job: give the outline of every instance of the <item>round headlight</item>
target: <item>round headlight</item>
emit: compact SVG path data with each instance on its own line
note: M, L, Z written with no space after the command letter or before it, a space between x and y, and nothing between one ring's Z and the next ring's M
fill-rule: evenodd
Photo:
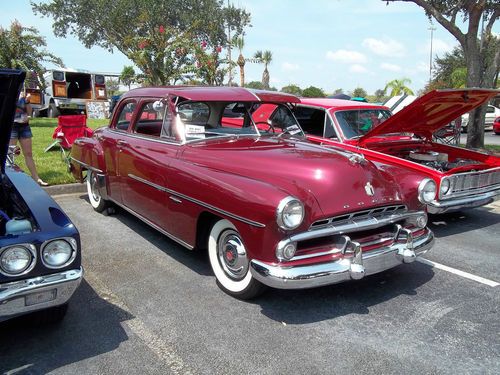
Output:
M72 246L65 240L59 239L48 242L43 248L42 253L42 261L46 267L51 268L60 268L65 266L71 262L74 252Z
M435 199L437 190L436 188L436 184L433 180L427 178L423 180L422 180L418 188L418 197L419 201L425 204L429 203Z
M27 248L23 246L13 246L6 249L1 253L0 260L0 270L5 274L10 276L15 275L21 274L30 268L30 265L34 265L32 252Z
M442 182L441 183L440 190L441 195L444 195L449 191L450 187L450 180L448 179L444 179L440 181Z
M292 197L287 197L282 199L278 206L277 211L277 223L280 228L287 230L291 230L296 228L302 223L304 216L304 208L302 203L298 200Z

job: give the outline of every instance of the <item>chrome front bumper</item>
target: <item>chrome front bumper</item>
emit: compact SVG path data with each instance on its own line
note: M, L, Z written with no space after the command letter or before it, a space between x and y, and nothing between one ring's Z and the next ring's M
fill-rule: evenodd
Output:
M71 270L49 275L42 276L24 280L0 284L0 321L6 320L15 316L56 306L66 303L79 285L83 276L83 267L78 269ZM40 296L40 301L37 301L37 296Z
M347 281L353 279L357 280L362 278L366 275L375 274L394 267L400 264L413 262L419 256L425 253L433 246L434 236L429 229L426 234L412 241L408 241L403 243L397 242L390 246L363 253L359 246L355 246L352 254L347 254L342 257L331 262L292 267L281 264L270 264L255 260L251 260L250 269L253 277L267 286L280 289L299 289L312 288Z
M500 188L495 190L471 196L464 196L455 198L451 198L447 200L442 200L434 201L428 204L427 208L429 213L434 214L439 214L443 213L456 211L464 209L474 208L486 205L491 203L496 200L500 199Z

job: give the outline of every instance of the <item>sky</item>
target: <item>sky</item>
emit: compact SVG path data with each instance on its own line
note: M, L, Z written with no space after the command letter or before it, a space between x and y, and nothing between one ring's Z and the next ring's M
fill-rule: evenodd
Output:
M347 93L358 87L362 87L370 94L385 87L388 81L405 77L411 80L410 88L415 92L423 88L429 79L430 44L431 40L430 24L422 9L414 4L398 2L387 5L385 1L375 0L234 0L234 5L244 8L251 13L252 25L245 30L245 47L242 54L246 57L252 57L256 50L270 50L273 54L273 60L269 67L271 86L279 88L293 83L301 87L316 86L328 93L340 88ZM69 36L65 39L55 37L52 31L52 19L33 14L29 0L2 2L2 11L0 15L0 26L6 28L16 18L23 26L34 26L46 40L48 50L61 58L67 67L92 71L120 73L125 65L134 64L118 51L111 53L99 47L87 49L76 38ZM452 50L458 43L450 33L435 22L433 36L433 58ZM246 81L261 80L263 65L247 63L245 67ZM235 81L239 83L239 68L234 70ZM494 33L500 33L500 27L498 21L494 28ZM233 49L233 59L237 59L238 51Z

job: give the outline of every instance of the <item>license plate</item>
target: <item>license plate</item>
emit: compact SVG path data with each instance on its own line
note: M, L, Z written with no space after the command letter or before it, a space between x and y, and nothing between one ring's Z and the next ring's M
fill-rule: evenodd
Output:
M56 289L52 289L52 290L36 293L31 294L26 296L25 299L25 304L26 306L30 306L34 305L51 301L55 299L56 297L57 291Z

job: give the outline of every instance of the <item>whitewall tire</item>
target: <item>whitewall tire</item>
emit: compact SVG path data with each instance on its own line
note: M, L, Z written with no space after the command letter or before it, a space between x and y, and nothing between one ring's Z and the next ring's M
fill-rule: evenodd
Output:
M227 220L219 220L212 227L209 237L208 246L209 258L211 266L216 278L218 286L226 293L234 297L241 299L250 299L259 295L265 290L265 286L253 278L250 271L250 264L243 241L235 227L232 223Z
M94 210L98 212L102 212L107 207L108 203L107 201L103 199L98 189L97 178L96 174L89 170L87 173L86 183L87 185L87 190L89 201Z

